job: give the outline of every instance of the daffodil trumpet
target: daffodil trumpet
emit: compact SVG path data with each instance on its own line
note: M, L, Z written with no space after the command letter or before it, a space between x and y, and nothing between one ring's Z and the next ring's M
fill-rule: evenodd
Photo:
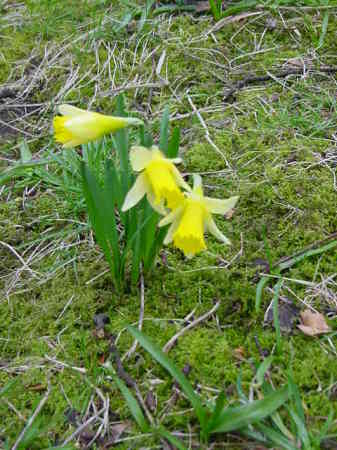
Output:
M62 116L55 116L53 122L55 140L60 143L66 148L70 148L96 140L109 133L113 133L118 130L126 127L130 125L140 125L144 123L141 120L136 118L107 116L99 113L80 109L71 105L60 105L58 109Z
M233 209L237 202L239 197L237 196L222 200L210 198L203 195L202 183L200 175L194 175L194 186L192 192L186 193L182 202L158 223L160 227L170 225L163 244L168 244L172 242L178 248L183 251L187 257L191 257L207 248L204 237L204 231L209 232L215 236L218 240L226 244L230 244L229 239L219 230L214 221L211 214L219 214L223 215Z
M164 154L160 151L158 147L154 146L149 149L144 147L133 147L130 152L130 160L132 168L136 172L140 172L134 184L128 193L122 207L122 211L126 211L134 206L146 195L147 199L154 210L162 214L166 214L166 207L172 209L178 206L184 200L184 196L180 188L190 191L190 186L186 183L175 165L181 162L181 158L166 158Z

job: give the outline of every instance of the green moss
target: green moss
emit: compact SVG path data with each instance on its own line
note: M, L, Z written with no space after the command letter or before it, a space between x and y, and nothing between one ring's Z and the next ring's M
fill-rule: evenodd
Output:
M19 61L26 60L34 49L40 62L46 45L62 46L65 37L74 36L66 53L82 77L99 59L103 65L108 56L107 45L116 45L117 64L115 83L118 87L128 80L131 84L143 79L156 82L155 67L164 49L166 55L161 74L169 79L169 86L128 90L126 94L130 110L148 111L149 100L154 114L153 133L158 136L158 114L170 98L171 113L184 118L173 124L182 127L182 153L185 161L184 172L204 172L205 194L221 198L240 194L240 200L232 219L216 218L217 225L233 241L230 248L208 238L208 251L191 260L186 260L176 249L165 248L165 257L146 280L144 332L162 346L185 325L184 318L195 308L194 317L206 313L218 299L222 302L216 313L218 322L211 319L184 334L169 354L178 367L191 366L190 381L203 386L202 397L212 399L213 393L203 388L226 389L229 404L237 398L234 386L240 373L243 389L248 392L255 370L261 359L253 337L270 353L275 350L275 332L269 328L262 328L263 312L255 314L255 294L258 272L255 259L267 259L261 230L265 227L273 261L293 254L335 232L337 225L333 151L336 116L335 82L327 77L296 78L248 87L236 93L236 102L223 104L224 89L250 73L278 72L287 59L310 55L309 50L317 45L321 31L321 18L313 14L283 13L289 28L284 27L278 14L271 16L278 21L276 29L266 28L266 17L226 25L215 33L216 41L203 35L214 25L210 17L195 18L185 14L154 19L151 37L133 35L132 26L118 34L102 22L108 6L114 19L121 19L125 13L116 2L76 2L31 0L26 2L25 21L4 27L0 38L6 56L0 60L0 81L16 81L21 75ZM125 330L126 325L139 322L139 293L135 287L122 296L114 291L103 259L88 233L69 220L87 221L76 199L45 183L29 196L23 190L36 182L27 176L5 190L5 201L0 203L0 239L16 249L37 275L22 269L22 263L7 246L0 246L0 280L4 293L0 308L0 364L0 386L16 378L16 387L5 396L22 415L28 418L46 391L49 379L52 389L40 416L41 439L33 448L45 448L75 431L64 415L70 405L83 415L94 392L88 380L109 395L112 410L123 419L130 419L130 413L121 395L104 374L100 363L109 357L109 341L95 336L93 316L101 311L109 315L108 333L119 335L118 347L123 354L133 341ZM275 354L271 372L275 387L286 383L289 369L300 390L310 427L317 428L336 402L331 392L335 358L323 338L309 339L295 330L292 336L284 336L281 353ZM125 361L125 367L137 381L145 395L151 385L157 395L160 411L172 394L173 382L165 371L138 347L137 358ZM332 275L336 270L336 252L330 252L304 260L286 273L289 278L308 281ZM87 78L67 94L67 100L83 106L91 101L98 81L101 92L110 93L111 82L106 73L101 80ZM31 101L44 102L53 99L68 78L68 66L60 63L47 72L48 91L36 90ZM0 437L6 436L12 445L24 424L6 402L0 402ZM190 404L181 396L164 422L171 431L185 430L190 423L197 429L193 413L180 414ZM330 15L328 32L321 48L317 50L322 62L329 63L334 50L335 18ZM223 156L205 139L205 131L187 99L187 91L207 124L209 135ZM110 113L114 105L113 92L103 98L97 97L94 107ZM46 355L73 367L86 368L86 374L49 362ZM290 284L297 297L303 299L308 295L304 285ZM7 158L18 159L18 151L7 144L2 149ZM325 298L317 297L314 305L323 312L329 307ZM134 441L133 447L158 444L156 437L145 442ZM266 309L272 294L264 290L262 309ZM86 41L75 39L96 27L96 31ZM39 151L45 140L30 144L33 153ZM294 35L294 27L299 27L301 36ZM141 57L147 50L153 53L151 57ZM130 432L135 436L139 431L135 425ZM255 52L260 38L262 52ZM284 295L298 302L288 291ZM125 443L117 448L130 448Z

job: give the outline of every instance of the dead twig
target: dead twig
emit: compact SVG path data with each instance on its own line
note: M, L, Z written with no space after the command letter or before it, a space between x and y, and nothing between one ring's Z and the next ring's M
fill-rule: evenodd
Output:
M48 388L47 391L39 403L37 407L25 426L12 447L11 450L16 450L24 437L24 436L43 407L47 400L49 396L50 392L50 387L48 384Z
M110 344L109 350L113 357L116 368L117 375L125 382L127 386L133 388L135 392L136 397L143 410L149 421L153 426L154 420L149 410L148 409L141 393L136 382L125 370L122 363L119 352L115 344L115 337L112 337Z
M119 352L115 344L115 337L112 337L110 342L109 351L111 354L116 367L116 371L119 378L120 378L125 382L128 387L134 388L136 386L136 382L133 379L125 370L122 363Z
M219 300L213 307L213 308L203 315L199 317L182 329L177 333L167 342L163 348L163 352L168 353L171 349L176 343L179 338L189 330L193 328L199 324L200 323L207 319L213 314L216 312L219 307L221 302Z
M65 446L67 444L70 442L84 430L87 426L93 422L104 412L106 408L105 407L101 409L97 412L97 413L85 422L78 427L62 444L61 447Z
M266 81L275 80L275 78L285 78L291 75L299 75L303 74L303 68L294 68L292 69L285 70L275 74L270 74L259 76L254 75L250 75L241 80L235 84L232 88L230 88L223 98L224 102L231 98L236 92L251 84L261 83ZM337 67L333 66L328 67L316 68L316 72L333 73L337 73ZM313 73L315 69L308 69L306 73Z
M45 355L45 359L50 362L54 363L57 367L58 366L65 368L68 368L81 373L84 374L88 371L84 368L73 366L70 365L66 363L55 359L50 357L47 355Z
M200 113L192 101L191 96L187 95L188 102L189 102L191 106L193 111L197 116L200 123L204 129L205 131L205 137L208 142L213 148L221 157L224 161L226 165L230 170L232 168L231 167L226 157L217 146L213 141L210 136L208 128Z

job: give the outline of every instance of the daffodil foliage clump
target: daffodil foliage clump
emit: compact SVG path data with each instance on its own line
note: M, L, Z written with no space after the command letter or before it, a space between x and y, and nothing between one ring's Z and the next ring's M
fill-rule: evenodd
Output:
M179 150L179 129L174 129L170 137L168 132L169 116L167 108L162 118L159 143L155 144L151 136L145 129L143 122L136 118L127 117L122 95L118 99L117 116L109 116L87 111L68 105L63 105L58 109L62 115L54 118L54 138L66 148L70 148L97 140L108 134L113 134L112 143L107 143L111 148L105 161L103 174L92 169L87 161L83 161L82 170L84 193L90 220L97 240L107 259L115 286L119 289L124 289L126 277L126 268L131 266L131 281L138 281L140 268L146 273L153 268L155 259L163 245L172 244L190 258L207 248L204 233L209 232L226 245L231 243L218 228L213 218L213 214L219 214L223 216L234 208L238 198L215 199L204 196L201 177L197 174L193 174L193 189L184 179L177 167L182 161L178 156ZM135 145L131 145L128 129L131 125L139 127L139 137Z

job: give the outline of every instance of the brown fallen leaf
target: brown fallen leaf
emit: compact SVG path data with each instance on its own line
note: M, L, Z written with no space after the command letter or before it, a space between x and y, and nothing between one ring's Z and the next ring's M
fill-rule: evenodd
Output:
M110 436L111 434L110 445L115 442L120 438L123 433L130 425L128 422L121 422L110 427Z
M110 427L109 432L109 437L107 437L101 441L101 444L99 448L102 450L107 450L111 448L116 443L117 443L120 438L126 429L130 427L130 423L128 421L116 423Z
M326 322L325 317L320 313L316 313L310 310L311 309L307 309L300 313L302 323L297 326L304 334L311 336L327 333L331 331L331 329Z
M245 350L242 346L237 348L236 347L233 351L233 354L234 358L240 361L243 361L245 358Z

